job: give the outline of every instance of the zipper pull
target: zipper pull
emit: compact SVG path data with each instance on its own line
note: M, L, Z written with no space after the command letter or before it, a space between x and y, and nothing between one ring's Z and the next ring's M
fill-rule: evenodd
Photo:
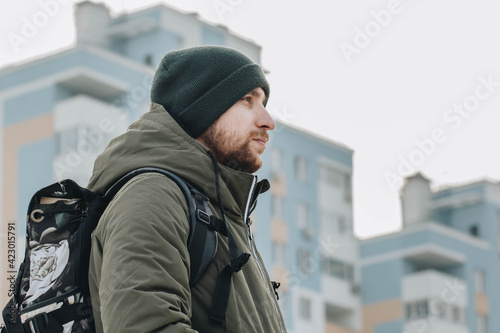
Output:
M252 236L251 228L250 227L249 218L247 218L246 224L248 233L248 237L251 241L253 237Z

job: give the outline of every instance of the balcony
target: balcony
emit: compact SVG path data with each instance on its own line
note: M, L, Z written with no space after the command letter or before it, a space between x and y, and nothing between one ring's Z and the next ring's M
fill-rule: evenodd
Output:
M469 332L465 322L465 310L467 306L467 287L464 281L453 276L434 270L425 270L405 276L403 282L402 299L404 303L405 328L404 333L411 333L422 332L431 333L467 333Z
M404 333L419 333L423 332L428 333L468 333L470 332L467 326L458 325L444 321L418 320L410 323L406 323L404 327Z
M53 126L55 134L55 156L53 162L53 179L58 180L70 177L82 185L87 183L91 175L95 158L106 146L110 139L124 132L127 128L128 116L124 111L112 105L86 95L77 95L56 103L53 115Z
M361 323L360 319L361 313L355 310L349 310L342 308L338 307L327 302L325 305L325 333L358 333L361 327Z
M467 287L464 281L453 276L434 270L426 270L407 275L403 278L403 286L402 297L403 301L411 301L423 299L437 299L447 303L452 303L456 305L466 307L467 305Z
M325 301L335 306L348 310L353 310L359 308L360 304L360 300L359 291L357 285L352 283L335 277L323 275L321 279L323 293Z

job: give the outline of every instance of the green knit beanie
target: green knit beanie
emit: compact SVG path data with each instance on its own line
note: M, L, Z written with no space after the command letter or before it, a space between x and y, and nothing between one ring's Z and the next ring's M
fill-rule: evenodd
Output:
M200 135L226 111L240 99L255 88L260 87L264 90L267 100L270 91L268 83L260 66L256 64L245 55L231 48L215 46L202 46L173 51L166 54L161 61L157 69L152 83L151 94L151 101L162 105L188 134L194 138Z

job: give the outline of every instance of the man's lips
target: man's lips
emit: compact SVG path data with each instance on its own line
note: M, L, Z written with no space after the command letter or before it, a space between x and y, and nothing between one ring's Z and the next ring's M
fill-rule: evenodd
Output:
M257 137L259 138L255 138L252 140L260 143L264 145L265 146L268 141L268 138L264 137Z

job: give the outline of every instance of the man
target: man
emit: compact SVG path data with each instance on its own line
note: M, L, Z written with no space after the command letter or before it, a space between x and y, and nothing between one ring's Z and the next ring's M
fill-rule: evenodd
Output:
M186 246L189 233L188 210L184 195L175 183L163 175L148 173L134 177L118 192L104 213L93 235L89 274L89 280L97 332L256 332L269 333L286 331L270 280L250 233L250 215L259 193L269 189L267 181L259 182L253 174L262 164L260 156L265 149L269 132L276 126L265 108L269 94L269 87L261 68L240 52L228 48L205 46L166 53L156 71L151 90L151 110L130 126L126 133L114 139L96 161L93 175L89 184L91 190L103 193L120 177L132 170L146 166L170 170L196 187L208 197L210 210L228 225L234 243L218 234L216 252L208 268L199 281L191 289L189 285L190 257ZM250 257L240 270L232 274L227 307L221 323L209 318L219 273L227 267L234 247L241 253L248 252Z

